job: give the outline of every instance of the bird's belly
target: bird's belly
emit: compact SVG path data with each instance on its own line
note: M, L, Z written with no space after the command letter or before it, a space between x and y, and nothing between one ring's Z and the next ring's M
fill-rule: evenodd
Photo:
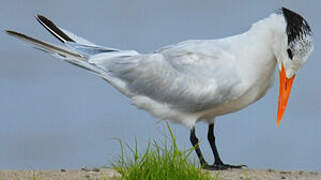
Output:
M205 119L230 113L240 110L257 101L263 97L272 86L274 81L274 76L272 76L272 78L265 81L258 81L254 83L250 86L247 89L244 94L241 95L237 98L226 101L226 102L214 107L204 111L199 114L201 114L200 119Z

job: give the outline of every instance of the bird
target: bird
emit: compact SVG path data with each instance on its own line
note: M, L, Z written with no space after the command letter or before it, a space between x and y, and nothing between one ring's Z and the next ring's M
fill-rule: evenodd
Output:
M148 112L160 120L168 120L174 123L182 124L190 130L189 138L194 148L202 168L212 170L221 170L233 168L243 168L245 165L232 165L223 163L217 149L215 140L214 129L215 119L219 116L235 112L247 107L262 98L272 86L275 80L275 69L278 69L280 78L277 119L277 126L279 126L287 105L294 79L299 70L309 58L313 50L312 31L307 21L299 14L285 7L281 7L278 11L273 12L265 18L257 21L245 32L224 38L205 40L188 40L163 47L153 52L144 54L134 50L123 50L97 45L60 27L43 15L35 15L37 21L50 33L60 41L62 45L51 44L12 30L4 30L7 34L29 43L35 48L48 53L69 63L85 69L102 78L121 93L130 98L133 105ZM199 122L208 122L208 140L214 156L214 164L209 164L203 157L195 131L195 125Z

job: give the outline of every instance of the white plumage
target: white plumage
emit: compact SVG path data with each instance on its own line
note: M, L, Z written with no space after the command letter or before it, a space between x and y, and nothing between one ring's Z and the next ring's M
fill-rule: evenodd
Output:
M160 119L167 119L184 125L191 129L193 134L196 121L206 121L212 126L215 117L236 111L246 107L263 97L272 86L274 82L275 67L277 63L280 71L285 68L286 78L291 78L306 61L313 49L310 28L305 20L299 15L283 7L282 12L273 14L267 18L256 23L246 32L235 36L214 40L191 40L168 46L149 54L141 54L132 50L126 51L99 46L60 28L43 16L37 16L38 21L51 33L64 43L66 47L60 47L46 43L13 31L7 31L9 35L31 42L36 47L63 59L68 62L84 68L103 78L125 95L132 99L132 104L149 112L154 116ZM301 27L295 27L298 32L288 28L298 24L297 19L291 19L294 15L301 20ZM220 164L218 154L215 158L216 164ZM203 166L202 156L198 156ZM287 13L293 13L289 18ZM289 50L294 54L289 55Z

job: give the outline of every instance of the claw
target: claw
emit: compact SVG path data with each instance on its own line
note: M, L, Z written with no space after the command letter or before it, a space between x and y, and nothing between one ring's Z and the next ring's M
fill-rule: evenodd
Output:
M237 165L221 164L215 164L211 165L206 165L202 167L203 169L210 170L220 170L235 169L239 169L247 167L246 165Z

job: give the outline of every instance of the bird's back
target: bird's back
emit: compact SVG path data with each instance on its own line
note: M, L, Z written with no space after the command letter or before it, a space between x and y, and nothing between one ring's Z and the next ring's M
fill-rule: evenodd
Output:
M225 50L217 45L215 41L189 41L161 49L152 54L116 58L106 61L102 65L109 75L108 79L113 83L113 79L117 79L116 82L123 81L123 86L118 88L124 89L131 98L140 97L145 97L179 111L192 113L207 110L221 104L230 99L234 96L232 89L240 82L236 73L235 66L233 65L234 57Z

